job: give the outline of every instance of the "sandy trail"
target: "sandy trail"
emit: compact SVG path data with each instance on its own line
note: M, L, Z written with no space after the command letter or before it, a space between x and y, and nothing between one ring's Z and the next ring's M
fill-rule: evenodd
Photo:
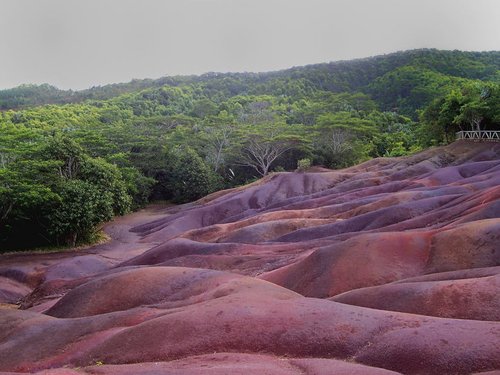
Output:
M35 288L43 282L60 279L68 280L87 276L104 271L120 263L136 256L156 245L154 241L142 240L141 235L130 231L131 228L169 215L170 206L155 204L138 211L121 217L117 217L112 221L104 225L103 230L111 239L104 243L80 249L45 253L41 252L37 253L32 252L0 254L0 303L13 304L24 295L28 294Z

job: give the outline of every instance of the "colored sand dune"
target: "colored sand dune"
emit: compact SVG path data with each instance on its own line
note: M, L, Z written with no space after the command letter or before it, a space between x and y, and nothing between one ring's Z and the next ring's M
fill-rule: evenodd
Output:
M348 169L334 171L318 169L302 173L273 174L249 186L213 194L193 204L166 208L156 207L118 219L105 227L113 241L79 252L31 255L4 255L0 257L0 333L0 372L39 372L45 374L365 374L466 374L500 370L500 143L457 142L449 146L431 149L407 158L376 159ZM21 309L11 308L20 299Z

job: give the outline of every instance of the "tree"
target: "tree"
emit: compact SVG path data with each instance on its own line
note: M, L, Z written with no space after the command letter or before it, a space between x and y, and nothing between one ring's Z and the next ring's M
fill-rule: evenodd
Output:
M344 112L327 113L318 117L317 123L314 127L315 134L314 145L315 161L331 168L339 168L348 166L360 161L366 159L371 140L377 132L377 124L373 120L366 117L361 113L356 111L350 112Z
M497 123L500 119L500 89L500 85L493 83L486 84L484 83L472 83L464 87L462 91L463 100L456 116L452 122L459 125L464 124L469 125L471 130L481 131L486 124Z
M80 180L93 184L103 195L110 195L112 211L113 215L123 215L129 211L131 206L131 198L128 193L126 185L121 173L117 166L111 164L100 158L92 158L86 157L82 163L80 176Z
M192 149L188 147L179 147L166 151L165 158L167 164L164 173L166 185L166 190L170 195L174 202L182 203L192 201L200 198L216 190L218 183L218 177L204 162L202 158Z
M48 186L31 178L20 171L13 164L7 169L0 169L0 249L16 248L51 243L50 235L47 230L49 224L46 219L46 215L48 211L54 208L58 200L58 195L51 190Z
M224 163L231 144L234 140L236 126L233 122L233 118L228 115L226 111L222 111L218 116L209 119L210 124L203 128L205 140L206 141L204 149L208 163L212 165L214 172L218 172Z
M192 115L199 118L204 118L208 116L215 115L218 111L216 104L212 101L208 99L202 99L193 103Z
M84 156L84 149L74 141L67 137L57 134L51 138L41 152L41 158L45 160L55 160L59 162L58 170L59 174L59 177L69 179L77 178L79 173Z
M66 136L56 135L51 137L34 149L22 155L16 160L0 170L0 241L12 248L53 244L65 244L73 246L78 242L90 239L100 224L117 215L126 213L130 208L131 199L127 191L125 183L117 166L108 163L102 159L89 157L80 146Z
M48 214L49 232L56 240L58 244L63 243L74 247L78 241L82 241L89 240L95 232L98 225L110 220L113 216L113 195L108 191L104 191L94 184L84 181L75 179L75 180L66 181L60 188L58 192L60 198L59 205Z
M142 174L137 168L133 167L121 167L120 170L128 194L131 198L131 205L130 207L133 211L145 206L148 202L152 192L152 188L156 181L152 178L147 177Z
M352 149L352 145L350 143L352 136L344 129L338 129L334 128L326 131L322 134L321 139L323 140L322 144L328 152L334 155L341 155L346 152Z
M276 123L263 123L247 126L240 128L240 142L238 146L240 150L237 154L236 164L253 168L259 175L263 176L267 175L273 162L286 152L299 147L307 140L298 133L299 127L294 127L278 122Z
M456 89L452 90L445 95L437 98L422 111L420 115L421 129L419 138L425 146L432 144L431 137L438 143L444 139L447 143L455 138L451 134L458 130L462 131L468 129L478 131L489 128L493 129L497 128L500 121L500 85L491 82L487 83L472 82L465 85L460 89Z

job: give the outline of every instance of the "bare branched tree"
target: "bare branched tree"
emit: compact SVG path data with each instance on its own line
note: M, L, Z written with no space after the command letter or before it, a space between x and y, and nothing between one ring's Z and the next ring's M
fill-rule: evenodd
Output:
M283 142L274 142L272 143L262 142L256 139L251 139L244 147L242 151L242 160L240 164L254 168L261 176L267 175L270 167L275 160L284 153L292 148L291 144Z
M221 166L225 160L225 154L231 143L231 138L234 133L234 126L230 124L219 127L215 127L205 128L208 136L208 141L206 146L207 152L207 159L212 165L215 172L218 172Z
M253 168L262 176L267 175L273 162L286 152L296 147L299 141L294 135L286 134L286 125L272 125L262 126L259 131L249 135L247 137L241 145L240 158L236 164Z
M347 151L351 149L352 147L349 141L350 141L351 135L344 130L340 129L332 129L327 132L322 139L323 139L323 145L333 154L340 154Z

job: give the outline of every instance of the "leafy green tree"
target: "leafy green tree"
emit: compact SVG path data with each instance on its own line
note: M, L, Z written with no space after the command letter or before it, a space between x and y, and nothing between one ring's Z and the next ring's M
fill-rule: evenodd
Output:
M420 130L419 138L421 143L425 146L440 144L443 140L447 143L454 139L454 132L458 130L463 130L460 124L457 125L454 121L460 110L463 100L463 96L459 90L453 90L445 96L437 98L426 107L420 114Z
M434 139L434 143L440 143L443 139L447 143L454 139L454 132L459 131L467 130L498 129L500 124L500 85L492 82L487 83L473 82L465 85L460 89L455 89L443 96L437 98L420 113L421 130L419 138L425 146L433 143L430 138Z
M218 108L216 104L212 101L208 99L202 99L193 103L192 115L199 118L204 118L208 116L213 116L217 114L218 110Z
M168 180L168 190L171 195L173 201L180 203L192 201L200 198L214 191L218 188L219 178L203 160L193 149L184 147L178 147L167 152L165 156L168 162L166 173Z
M131 202L131 198L127 191L127 187L120 171L116 166L111 164L100 158L86 158L82 164L80 178L80 179L84 181L92 184L98 187L103 194L110 194L112 205L112 213L118 215L122 215L126 213L130 210Z
M89 157L80 146L70 139L59 134L47 139L45 143L25 154L4 168L0 169L0 190L1 228L0 241L11 247L35 246L45 244L65 244L73 246L78 242L88 240L100 224L110 219L113 215L126 213L130 208L131 200L119 169L103 160Z
M453 121L454 123L468 125L470 129L478 131L482 130L484 126L494 123L498 123L500 119L500 85L494 83L486 84L474 83L465 86L462 91L463 99L457 114Z
M374 122L366 118L360 112L349 112L343 111L341 112L327 113L318 117L317 123L314 127L315 134L313 146L315 157L315 163L324 165L333 168L339 168L348 166L365 159L368 151L367 146L367 140L376 133L377 128Z
M58 189L59 203L56 208L50 211L47 216L48 222L50 223L49 232L56 240L57 245L63 243L74 247L78 241L84 241L89 240L98 228L98 225L110 220L113 216L113 197L111 192L99 188L99 186L83 180L74 179L67 181Z
M0 169L0 248L3 249L15 248L27 246L36 246L40 244L47 244L51 242L50 236L47 230L49 224L46 219L46 214L55 207L58 197L49 187L44 184L34 180L17 169L13 164L7 169Z
M41 150L40 154L42 160L51 160L58 161L58 173L60 178L71 179L77 178L80 173L81 168L84 158L84 149L74 141L67 137L65 137L59 134L57 134L49 140L45 147Z
M146 206L152 193L152 188L156 181L152 178L144 176L137 168L133 167L124 167L119 169L120 170L127 193L131 198L130 208L133 210Z

